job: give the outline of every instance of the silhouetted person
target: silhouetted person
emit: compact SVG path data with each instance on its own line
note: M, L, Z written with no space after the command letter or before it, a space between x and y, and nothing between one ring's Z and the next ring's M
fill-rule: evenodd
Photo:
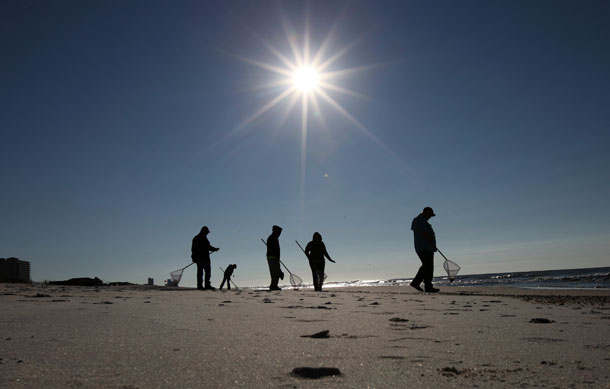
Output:
M200 233L195 236L192 241L192 253L191 257L193 262L197 263L197 289L202 290L215 290L215 288L210 285L211 269L210 258L209 253L217 251L220 249L211 246L207 238L210 231L206 225L201 229ZM202 281L203 272L205 272L205 288Z
M420 285L423 280L426 292L438 292L439 289L434 288L432 284L434 265L434 254L437 250L435 233L428 221L431 217L436 216L431 207L425 207L422 213L413 219L411 228L414 234L414 242L415 250L422 263L422 265L410 285L419 291L423 291Z
M280 261L280 254L279 237L283 229L275 224L272 228L272 234L268 238L266 242L267 246L267 262L268 262L271 279L270 290L282 290L278 286L279 279L281 274Z
M305 253L308 258L312 273L314 287L315 291L322 291L322 287L324 280L325 256L330 261L334 263L335 261L331 259L322 240L322 236L318 232L314 232L312 241L308 243L305 249Z
M234 269L236 269L237 265L235 264L231 264L225 269L224 273L224 277L219 289L222 290L225 283L226 281L227 285L227 289L230 290L231 288L231 283L230 279L233 273Z

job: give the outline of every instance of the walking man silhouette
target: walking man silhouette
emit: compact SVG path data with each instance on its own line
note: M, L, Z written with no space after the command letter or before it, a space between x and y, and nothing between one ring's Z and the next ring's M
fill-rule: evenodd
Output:
M440 290L433 287L432 283L434 267L434 254L437 250L435 233L428 221L432 217L436 216L431 207L425 207L422 213L413 219L411 229L413 229L415 250L422 263L417 273L410 286L420 291L435 293ZM423 280L425 288L424 290L419 286Z

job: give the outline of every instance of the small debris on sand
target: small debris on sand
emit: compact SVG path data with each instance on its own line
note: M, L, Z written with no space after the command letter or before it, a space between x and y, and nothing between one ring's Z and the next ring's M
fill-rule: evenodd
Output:
M449 376L454 375L458 375L461 373L457 368L453 367L445 367L441 369L438 370L440 371L442 375Z
M329 338L329 330L325 330L321 331L311 335L303 335L300 337L317 338Z
M542 323L546 324L550 323L554 323L556 321L544 318L533 318L528 322L533 323Z
M291 375L302 378L312 379L316 379L324 377L333 376L341 376L342 374L338 368L320 367L321 368L304 367L300 367L292 370Z

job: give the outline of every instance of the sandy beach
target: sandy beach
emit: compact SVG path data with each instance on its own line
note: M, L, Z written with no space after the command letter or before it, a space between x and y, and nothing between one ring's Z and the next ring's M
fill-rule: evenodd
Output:
M610 290L540 290L485 288L445 288L438 294L423 294L406 286L332 289L319 293L308 289L273 292L242 289L238 291L198 291L193 289L134 286L94 287L0 284L0 387L101 387L124 388L163 387L280 387L285 388L318 387L380 388L395 387L610 387Z

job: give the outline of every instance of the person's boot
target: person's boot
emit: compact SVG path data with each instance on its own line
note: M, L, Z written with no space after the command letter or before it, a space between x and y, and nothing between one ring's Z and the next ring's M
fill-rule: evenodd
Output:
M214 287L210 285L206 285L204 289L205 290L215 290L215 287Z
M431 293L435 293L439 292L439 289L437 288L435 288L431 285L425 287L425 292Z
M413 282L412 283L411 281L410 286L421 292L423 292L424 291L419 284L417 284Z

